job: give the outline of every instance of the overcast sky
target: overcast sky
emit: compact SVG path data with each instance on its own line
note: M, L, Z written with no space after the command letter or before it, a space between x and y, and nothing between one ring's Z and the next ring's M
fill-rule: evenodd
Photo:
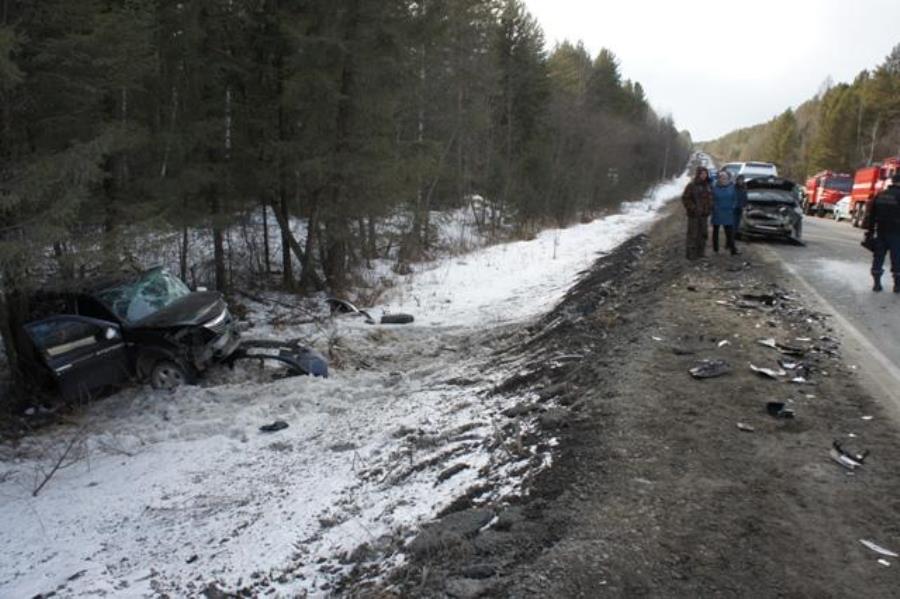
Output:
M619 57L623 76L641 82L653 106L662 113L672 113L679 128L690 130L695 141L709 140L737 128L765 121L814 95L829 75L837 82L851 81L860 70L876 67L900 40L900 0L759 0L741 3L686 0L525 0L525 4L543 27L549 47L564 39L582 40L593 55L602 47L608 47Z

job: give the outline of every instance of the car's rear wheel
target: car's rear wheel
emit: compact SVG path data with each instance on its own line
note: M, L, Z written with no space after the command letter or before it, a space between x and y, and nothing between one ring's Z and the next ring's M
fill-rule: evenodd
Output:
M163 359L156 362L153 367L150 373L150 384L154 389L163 390L173 390L190 382L189 372L186 367L172 360Z

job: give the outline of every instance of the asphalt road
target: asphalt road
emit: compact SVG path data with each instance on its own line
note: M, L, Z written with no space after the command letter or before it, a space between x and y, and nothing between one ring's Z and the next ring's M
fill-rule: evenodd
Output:
M783 263L787 269L804 283L808 291L813 291L844 335L852 354L881 396L890 400L896 416L900 417L900 294L891 293L892 284L889 259L883 279L885 291L881 293L871 292L872 280L870 274L871 254L859 245L864 233L845 222L839 223L832 220L805 216L803 234L806 247L773 243L768 246Z

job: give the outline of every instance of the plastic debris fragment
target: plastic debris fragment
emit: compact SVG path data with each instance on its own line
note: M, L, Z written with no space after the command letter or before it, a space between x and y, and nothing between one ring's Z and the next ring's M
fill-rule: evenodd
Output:
M279 420L269 424L261 426L259 430L262 432L276 432L288 428L288 423Z
M787 373L782 369L777 370L755 366L754 364L750 363L750 367L753 371L762 376L777 380L780 377L784 377Z
M891 557L900 557L900 554L885 548L869 540L861 539L860 542L865 546L871 550L884 556Z
M794 418L794 413L793 409L787 407L784 402L774 402L768 402L766 407L769 414L774 417L779 418Z
M716 359L714 360L703 360L689 371L694 378L701 379L720 377L731 372L731 366L724 360Z

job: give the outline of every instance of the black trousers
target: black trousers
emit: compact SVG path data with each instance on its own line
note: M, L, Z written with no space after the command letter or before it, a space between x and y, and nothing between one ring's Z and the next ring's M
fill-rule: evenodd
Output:
M891 261L891 270L895 281L900 281L900 233L896 233L889 235L880 235L876 237L875 249L873 251L873 262L871 271L874 277L880 278L884 271L884 266L887 255L890 255Z
M735 236L735 230L733 226L725 225L721 227L724 228L726 240L726 248L730 250L732 253L736 253ZM719 233L720 225L713 225L712 242L714 251L719 252Z

